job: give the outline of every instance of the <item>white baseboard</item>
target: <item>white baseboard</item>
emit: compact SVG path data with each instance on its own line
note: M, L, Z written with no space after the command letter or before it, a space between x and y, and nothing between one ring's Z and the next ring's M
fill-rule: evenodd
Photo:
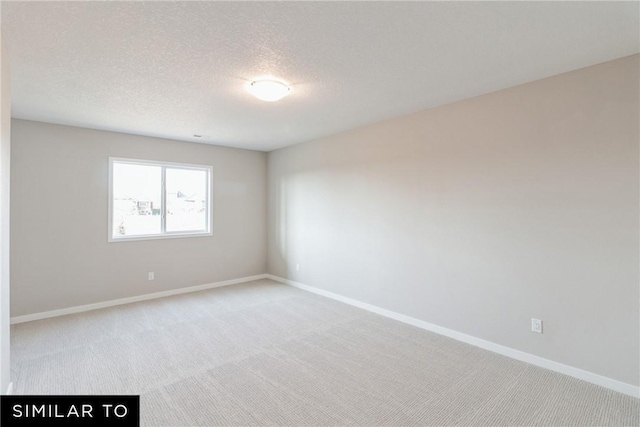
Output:
M570 366L485 340L408 316L401 314L317 288L277 276L267 274L267 278L329 298L408 324L482 348L505 356L541 367L604 387L633 397L640 398L640 387L618 381L607 377Z
M7 388L5 395L11 395L13 391L13 382L10 382Z
M12 317L10 323L15 324L65 315L93 310L119 305L127 304L141 301L159 298L209 289L268 278L266 274L251 276L235 279L188 287L146 294L125 298L85 305L72 307L27 315Z

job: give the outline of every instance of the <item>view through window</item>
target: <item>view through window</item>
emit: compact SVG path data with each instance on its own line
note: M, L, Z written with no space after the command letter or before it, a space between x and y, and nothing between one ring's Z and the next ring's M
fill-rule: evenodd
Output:
M133 238L150 238L210 234L210 185L211 167L207 166L152 162L140 160L124 159L110 159L111 175L110 201L111 207L110 240Z

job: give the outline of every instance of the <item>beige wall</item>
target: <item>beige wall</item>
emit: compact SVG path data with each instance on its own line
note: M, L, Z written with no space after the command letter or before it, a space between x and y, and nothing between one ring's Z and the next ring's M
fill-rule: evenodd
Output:
M7 390L10 383L10 335L10 285L9 281L10 277L9 247L10 237L10 163L11 145L10 141L11 131L10 67L8 55L0 37L0 48L1 52L0 65L0 75L1 79L0 90L0 393L4 394Z
M13 120L12 135L11 246L11 315L16 316L254 275L266 273L266 154L261 152L220 147L18 120ZM109 156L212 165L213 169L213 236L201 237L107 243L108 161ZM149 282L146 274L155 271L155 280Z
M269 272L332 292L633 385L639 385L639 145L638 59L636 55L381 123L269 153ZM530 333L531 317L544 320L544 335Z

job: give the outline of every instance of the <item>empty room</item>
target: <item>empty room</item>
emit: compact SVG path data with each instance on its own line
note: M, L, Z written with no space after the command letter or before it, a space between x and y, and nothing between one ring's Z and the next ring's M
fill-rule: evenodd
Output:
M432 2L1 1L0 222L0 418L3 426L640 426L640 1Z

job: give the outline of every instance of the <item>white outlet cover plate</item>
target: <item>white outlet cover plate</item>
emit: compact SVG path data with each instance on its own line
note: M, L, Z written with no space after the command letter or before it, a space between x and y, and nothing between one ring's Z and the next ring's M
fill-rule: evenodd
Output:
M541 333L542 333L542 320L532 318L531 321L531 328L532 332Z

